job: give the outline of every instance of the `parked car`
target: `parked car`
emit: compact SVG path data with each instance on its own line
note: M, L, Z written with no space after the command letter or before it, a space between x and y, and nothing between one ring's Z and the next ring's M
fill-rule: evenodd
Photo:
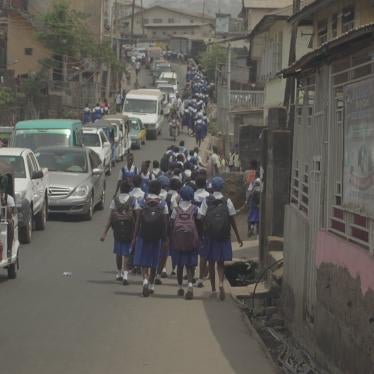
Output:
M15 279L17 275L18 265L19 242L18 237L18 219L16 209L13 208L7 209L1 203L0 212L0 241L2 245L0 251L0 269L6 269L8 274L8 279ZM15 199L14 184L14 171L8 164L0 162L0 184L2 187L3 191L7 196L8 202Z
M87 147L91 149L99 155L105 171L107 175L111 175L112 165L112 161L111 163L112 155L111 144L105 133L103 129L94 125L90 127L85 126L83 130L83 144Z
M130 133L132 148L135 148L140 149L141 145L145 144L146 138L146 130L142 122L139 118L133 117L132 117L127 120L129 128L130 128Z
M103 118L111 123L114 123L118 125L119 129L119 146L117 150L117 159L121 160L122 161L123 160L125 155L130 151L131 147L131 139L129 135L129 129L126 121L127 117L124 118L121 114L116 116L107 116Z
M99 156L91 149L87 147L45 147L38 150L36 154L41 165L48 168L50 183L48 193L49 204L48 209L48 213L59 213L71 215L82 215L86 220L91 220L93 216L95 208L104 209L106 188L105 175L103 164Z
M177 74L174 72L162 72L159 77L159 80L167 82L167 84L172 86L173 87L175 92L179 91L178 90L178 81Z
M8 147L11 142L14 130L14 127L10 126L0 126L0 147Z
M44 119L42 120L31 120L18 122L15 127L14 135L12 139L11 146L21 148L28 148L34 151L38 148L43 146L82 146L82 125L81 121L77 120L51 119Z
M38 230L44 230L46 226L48 205L48 170L40 167L39 163L34 154L31 150L22 148L0 148L0 161L8 164L14 169L15 185L15 197L18 216L18 220L19 238L22 244L26 244L31 242L33 226Z

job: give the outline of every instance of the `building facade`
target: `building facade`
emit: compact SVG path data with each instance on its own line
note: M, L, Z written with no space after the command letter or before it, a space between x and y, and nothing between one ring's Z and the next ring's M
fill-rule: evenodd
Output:
M374 318L374 143L374 41L374 6L371 0L345 1L318 0L306 6L289 20L300 26L313 26L313 51L300 58L297 62L284 71L284 76L297 76L297 92L295 106L291 193L291 199L285 215L285 273L283 283L283 296L285 311L290 326L295 334L317 344L319 352L330 359L332 363L345 373L372 373L374 365Z

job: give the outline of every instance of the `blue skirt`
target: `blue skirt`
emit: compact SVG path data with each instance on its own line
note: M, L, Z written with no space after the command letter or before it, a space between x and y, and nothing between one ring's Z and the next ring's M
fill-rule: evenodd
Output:
M260 219L260 212L258 207L251 207L251 208L248 213L248 222L252 224L256 224L259 223Z
M204 258L207 258L207 252L206 248L207 248L205 243L205 239L202 239L199 246L199 255Z
M194 251L186 252L171 250L172 266L175 267L185 267L183 266L190 267L196 267L198 264L198 250Z
M206 259L211 262L223 262L232 260L232 246L231 239L220 241L212 239L207 236L204 242L205 249L204 250L206 254Z
M142 237L138 237L136 241L134 260L134 266L144 267L157 268L159 264L161 247L162 244L161 241L145 241Z
M130 256L131 248L131 243L122 243L115 241L114 242L113 253L119 256Z

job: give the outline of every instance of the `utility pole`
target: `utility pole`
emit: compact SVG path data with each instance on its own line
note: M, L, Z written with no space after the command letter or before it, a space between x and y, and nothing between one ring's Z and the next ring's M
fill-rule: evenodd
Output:
M228 49L227 54L227 113L225 130L226 134L225 135L226 139L225 144L225 154L227 154L227 150L230 149L230 140L231 118L231 113L230 115L231 109L231 45L229 42L227 49Z
M201 0L203 1L203 8L202 15L205 16L205 0Z
M142 32L143 38L145 34L144 29L144 15L143 0L141 0L140 7L141 5L141 16L142 28Z
M135 1L137 0L133 0L132 4L132 8L131 25L131 44L133 44L134 34L134 25L135 9Z

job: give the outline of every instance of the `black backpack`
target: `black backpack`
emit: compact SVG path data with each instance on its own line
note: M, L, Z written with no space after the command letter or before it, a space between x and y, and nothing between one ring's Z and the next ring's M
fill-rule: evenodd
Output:
M114 198L115 205L115 209L112 210L111 217L111 226L113 231L113 235L116 242L128 244L132 242L134 233L135 224L133 210L134 200L131 196L126 203L121 203L118 197Z
M141 235L144 240L149 241L155 241L165 239L166 235L166 229L164 211L164 207L159 199L145 199L145 204L141 212Z
M170 155L167 153L165 153L162 157L160 161L160 168L165 174L169 169L169 161Z
M226 240L230 238L230 233L231 227L230 222L230 218L226 199L216 199L212 196L207 198L207 205L208 207L206 216L204 222L205 227L205 231L212 239L221 241Z

